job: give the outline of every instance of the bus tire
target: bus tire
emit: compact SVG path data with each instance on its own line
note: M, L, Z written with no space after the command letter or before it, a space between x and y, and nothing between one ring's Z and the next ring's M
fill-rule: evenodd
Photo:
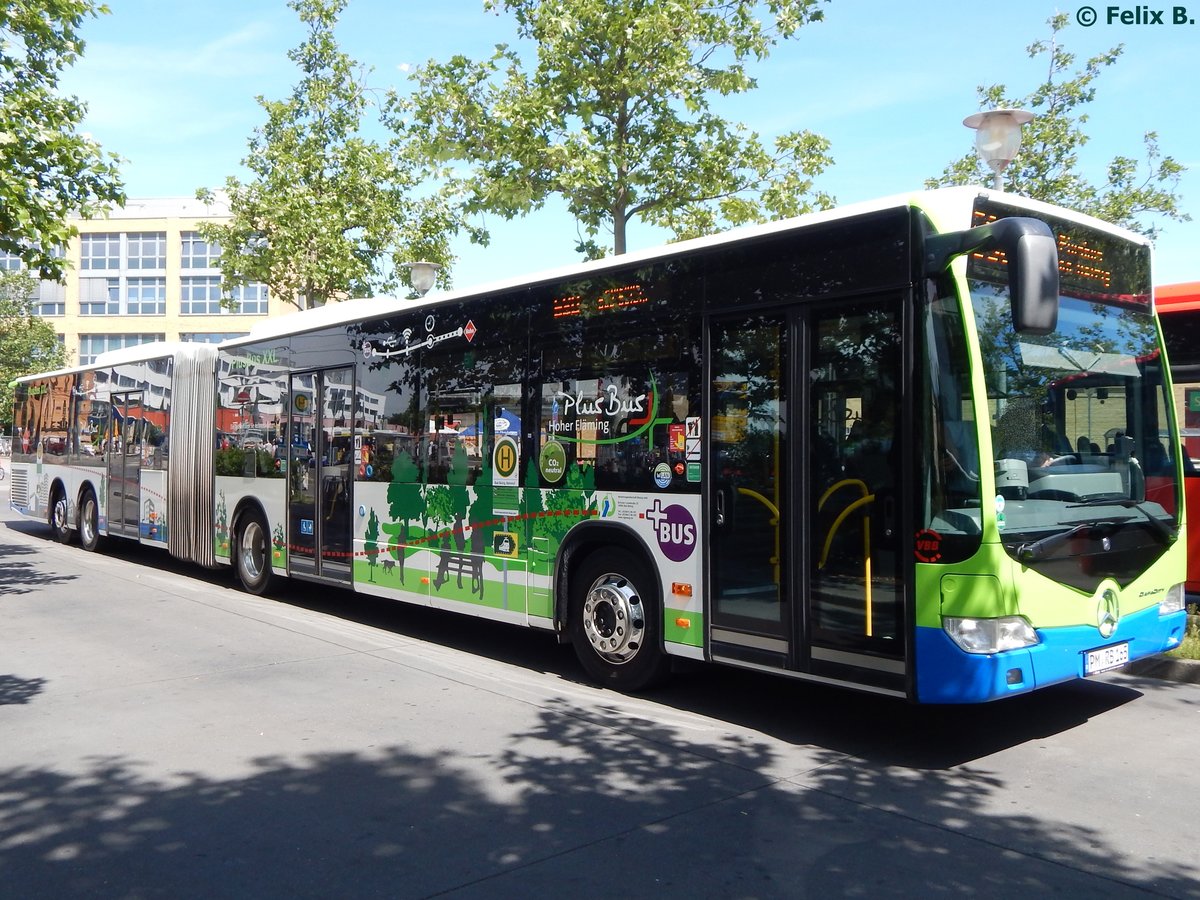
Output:
M79 508L79 523L80 542L83 549L89 552L98 551L100 544L98 505L95 493L88 487L81 496Z
M661 641L662 619L661 605L654 594L654 579L632 553L614 548L604 548L588 555L580 564L572 579L569 631L575 652L588 675L601 685L625 692L634 692L650 688L664 680L670 670L670 660L663 652Z
M54 489L50 505L49 524L52 530L54 540L60 543L69 544L72 538L72 532L69 503L64 488L60 485Z
M271 559L271 541L264 518L260 512L253 510L242 516L237 528L234 552L234 563L239 581L247 592L256 595L262 595L267 589L272 578Z

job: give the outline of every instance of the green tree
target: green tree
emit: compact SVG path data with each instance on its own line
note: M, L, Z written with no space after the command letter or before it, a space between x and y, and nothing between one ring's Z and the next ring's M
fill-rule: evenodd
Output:
M65 221L68 215L91 216L110 204L123 205L125 199L116 155L104 153L93 139L76 131L87 110L77 97L58 94L60 74L78 60L85 46L78 33L85 19L108 13L108 8L88 0L11 0L0 7L0 249L19 255L29 268L48 280L62 280L64 262L56 253L77 231Z
M37 288L37 280L26 272L0 272L0 433L10 433L13 419L13 390L10 383L19 376L63 367L66 363L64 348L52 326L36 314L33 296Z
M542 519L545 508L543 504L543 492L540 486L540 472L535 452L531 454L527 462L524 483L525 487L522 492L524 533L523 535L526 547L532 547L534 536L544 536L537 526Z
M1096 81L1103 69L1115 64L1123 51L1123 44L1088 59L1083 68L1072 71L1076 57L1060 44L1060 33L1068 26L1068 15L1060 13L1047 20L1051 30L1050 41L1037 41L1025 48L1031 59L1045 55L1048 69L1045 81L1023 97L1013 98L1002 83L977 89L981 108L1024 108L1036 114L1034 120L1023 127L1021 151L1003 175L1007 191L1074 209L1153 237L1158 232L1152 220L1162 217L1186 222L1190 218L1179 209L1178 185L1185 168L1171 157L1162 156L1155 131L1143 135L1144 169L1134 157L1118 155L1108 163L1104 183L1092 183L1081 169L1079 152L1089 139L1084 127L1088 121L1086 106L1096 98ZM974 152L949 165L939 177L927 181L927 187L990 182L992 177Z
M596 239L604 229L612 232L612 251L618 255L627 249L627 226L635 219L672 230L677 237L696 236L726 227L831 206L833 198L813 190L813 178L831 163L828 140L806 131L783 134L768 148L756 133L711 112L709 97L747 92L757 85L746 64L766 58L776 44L822 16L818 0L729 0L717 4L698 0L484 0L487 11L506 11L515 15L518 37L536 44L536 64L527 70L518 52L502 44L490 59L476 62L459 55L444 63L431 61L416 72L412 96L390 99L390 123L403 140L423 144L431 160L458 165L456 185L467 213L495 213L508 219L538 209L550 195L561 195L581 230L578 249L590 256L605 255Z
M378 553L379 520L373 507L370 512L365 535L364 551L367 557L370 581L374 583L374 570L378 563L377 557Z
M389 547L398 564L400 580L404 584L406 551L409 539L410 520L424 515L425 503L420 482L420 472L409 450L402 445L397 447L391 469L391 481L387 490L390 518L399 525L384 525L382 529L393 537Z
M474 544L478 543L479 551L491 545L491 536L497 530L497 526L491 523L498 521L494 511L494 499L492 457L488 447L482 445L481 450L480 469L473 486L475 496L468 513L468 522L472 531L473 552L477 552ZM482 444L483 438L482 432L479 437Z
M453 524L455 516L455 502L450 488L445 485L436 485L428 490L426 509L426 517L436 526ZM449 537L449 532L447 531L442 537Z
M435 196L414 197L419 175L406 159L364 136L364 118L376 105L364 80L368 71L339 49L333 30L348 0L290 0L289 5L309 29L305 41L287 54L303 73L288 99L276 102L257 97L268 119L249 139L249 155L242 161L253 177L246 184L231 175L223 186L231 214L228 223L201 225L203 235L223 248L221 264L225 290L250 282L264 283L271 293L305 310L329 301L390 290L409 277L401 263L422 259L447 265L450 261L448 242L453 226L445 205ZM217 192L201 188L197 196L213 205L220 200Z

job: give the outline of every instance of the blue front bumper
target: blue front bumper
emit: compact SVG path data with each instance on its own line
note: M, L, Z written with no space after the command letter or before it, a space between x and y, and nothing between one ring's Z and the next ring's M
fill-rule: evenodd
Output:
M1157 605L1122 618L1115 633L1105 640L1095 627L1085 626L1039 629L1040 643L1030 648L987 655L964 653L941 628L916 628L917 701L924 703L970 703L994 700L1084 676L1084 656L1087 651L1128 641L1130 661L1159 653L1179 645L1186 629L1186 614L1183 610L1160 617Z

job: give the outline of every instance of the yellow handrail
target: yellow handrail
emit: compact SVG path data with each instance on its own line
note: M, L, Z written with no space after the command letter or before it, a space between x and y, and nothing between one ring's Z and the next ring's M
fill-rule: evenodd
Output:
M778 586L780 582L781 557L780 548L779 513L778 507L766 496L749 488L737 487L738 493L743 494L759 501L771 512L772 517L769 521L774 533L774 553L771 560L774 570L774 583Z
M836 518L830 528L823 547L822 553L817 565L818 569L824 568L834 538L839 528L851 512L874 501L876 495L871 493L865 482L859 479L843 479L828 488L818 501L818 511L820 511L830 496L843 487L856 486L862 491L863 496L848 505ZM873 636L873 609L871 575L870 529L870 515L864 515L863 529L864 579L865 607L865 630L867 636Z

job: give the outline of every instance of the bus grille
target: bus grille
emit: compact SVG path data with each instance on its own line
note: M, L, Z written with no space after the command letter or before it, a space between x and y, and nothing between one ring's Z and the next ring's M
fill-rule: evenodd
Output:
M15 507L28 508L28 468L10 469L11 489L11 505Z

